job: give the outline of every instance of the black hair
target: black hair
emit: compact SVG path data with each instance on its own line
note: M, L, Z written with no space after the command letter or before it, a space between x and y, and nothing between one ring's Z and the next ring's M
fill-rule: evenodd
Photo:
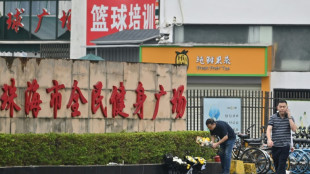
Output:
M215 123L216 123L214 119L210 118L209 117L206 121L206 125L212 124L211 125Z
M279 106L279 103L286 103L287 105L287 101L283 99L279 99L278 104Z

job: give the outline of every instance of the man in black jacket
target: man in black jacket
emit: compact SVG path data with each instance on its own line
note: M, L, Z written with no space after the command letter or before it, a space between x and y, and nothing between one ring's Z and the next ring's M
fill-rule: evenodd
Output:
M215 148L220 147L219 155L221 160L221 163L223 174L229 174L230 172L231 159L232 155L232 150L235 143L236 137L235 133L231 127L227 122L223 121L214 121L214 120L210 118L206 120L206 125L210 131L211 135L211 139L212 147ZM215 140L215 136L219 136L219 141L217 142L213 141Z

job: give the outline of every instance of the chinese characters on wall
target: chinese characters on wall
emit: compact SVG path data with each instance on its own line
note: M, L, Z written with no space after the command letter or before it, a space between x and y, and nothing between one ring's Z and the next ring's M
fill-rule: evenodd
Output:
M0 99L2 102L1 106L1 110L7 109L6 110L10 109L10 117L13 117L13 110L14 108L17 112L18 111L22 109L14 102L14 100L17 96L16 92L17 88L15 86L15 79L11 79L11 85L4 84L3 88L2 88L4 93L2 95L0 98Z
M41 109L40 105L42 102L40 95L37 91L40 87L35 78L32 82L27 81L27 88L25 91L25 114L28 115L32 113L33 117L37 118ZM16 92L15 79L12 77L10 85L4 84L2 88L3 93L0 97L1 105L1 110L9 110L10 114L10 117L13 117L13 110L20 111L21 109L18 103L15 103L14 99L18 97ZM124 101L126 93L126 89L121 81L119 87L113 86L112 93L109 102L112 106L112 117L121 116L126 118L130 115L122 110L126 107ZM71 109L71 116L76 117L81 115L79 108L80 104L84 104L89 103L78 86L78 81L75 79L71 90L71 94L66 107ZM65 88L64 84L59 84L58 80L52 80L53 87L46 89L46 93L50 93L50 107L53 108L53 113L55 120L57 117L57 111L61 109L62 101L62 95L61 91ZM101 93L102 87L102 82L98 81L93 87L91 94L91 110L94 115L97 112L99 108L103 116L107 118L107 107L103 105L102 101L104 97ZM176 119L183 117L186 106L186 99L183 95L184 87L182 84L178 89L173 89L173 96L170 101L172 105L172 113L176 113ZM138 115L139 119L143 119L143 106L147 97L144 93L143 83L139 82L136 91L136 103L132 104L135 109L133 115ZM154 95L156 102L152 120L156 119L159 108L160 97L167 94L163 86L159 84L160 91Z

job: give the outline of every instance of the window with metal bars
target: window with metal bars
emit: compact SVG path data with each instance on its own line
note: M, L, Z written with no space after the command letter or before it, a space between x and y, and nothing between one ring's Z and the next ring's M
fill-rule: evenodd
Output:
M295 100L293 99L310 99L310 89L274 89L274 98L273 102L274 106L274 114L276 111L276 107L279 100L280 99L284 99L286 100L291 99Z

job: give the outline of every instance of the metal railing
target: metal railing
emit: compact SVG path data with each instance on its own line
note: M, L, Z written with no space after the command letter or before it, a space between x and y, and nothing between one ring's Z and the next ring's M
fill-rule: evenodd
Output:
M310 101L310 89L274 89L274 93L267 91L243 90L220 89L212 90L193 89L189 89L187 92L187 130L203 130L204 123L203 106L203 98L241 98L241 131L239 132L244 132L246 128L253 124L257 125L252 128L251 132L252 138L259 138L261 135L261 128L262 126L266 129L270 115L276 112L276 105L279 99L292 100L301 100Z
M41 58L62 58L69 59L70 57L70 44L41 44L40 46L40 50Z

